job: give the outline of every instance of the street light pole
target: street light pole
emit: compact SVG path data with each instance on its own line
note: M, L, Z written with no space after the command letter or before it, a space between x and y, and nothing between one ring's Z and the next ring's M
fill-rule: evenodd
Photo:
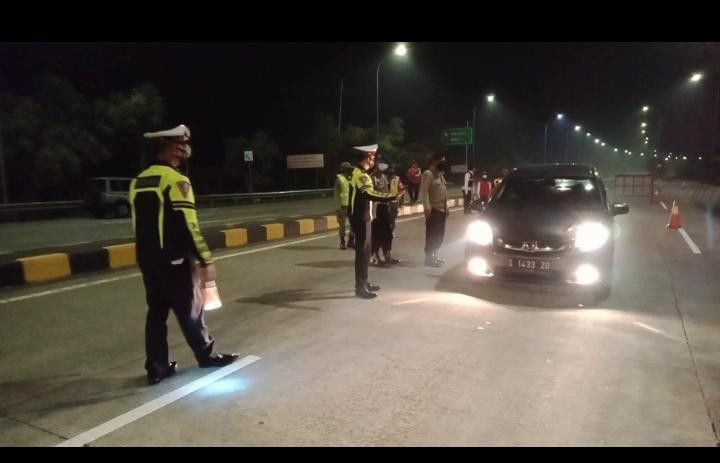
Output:
M379 144L379 71L382 63L382 59L377 67L376 76L376 143Z
M547 145L547 138L548 124L550 123L546 123L545 125L544 132L544 146L543 163L546 163Z
M2 202L7 205L8 201L8 196L6 178L6 173L5 169L4 156L2 142L2 125L0 122L0 187L2 195Z

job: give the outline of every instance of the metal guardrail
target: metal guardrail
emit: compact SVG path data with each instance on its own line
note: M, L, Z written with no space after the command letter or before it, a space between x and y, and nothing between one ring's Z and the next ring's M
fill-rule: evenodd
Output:
M226 203L231 202L235 204L242 202L260 202L264 200L279 200L287 198L316 197L325 197L333 194L333 189L321 189L317 190L299 190L253 193L213 194L196 196L196 202L200 204L207 204L212 207L217 203ZM71 201L33 202L4 204L0 204L0 217L5 216L12 216L16 217L20 214L67 212L72 211L81 211L87 206L84 200L73 200Z

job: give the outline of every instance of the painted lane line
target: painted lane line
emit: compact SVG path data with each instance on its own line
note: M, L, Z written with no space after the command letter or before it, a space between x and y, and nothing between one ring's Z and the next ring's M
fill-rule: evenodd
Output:
M678 230L694 254L701 254L700 250L687 233L684 229L685 228L679 228Z
M392 306L397 306L415 303L418 302L422 302L431 299L431 297L422 297L424 298L413 299L405 301L394 303L390 305Z
M661 201L660 203L662 207L666 210L668 210L668 208L665 204L665 203Z
M226 376L259 360L260 357L249 355L231 364L157 398L76 436L56 446L59 447L80 447L148 415L196 391L213 383Z
M56 294L83 288L90 287L122 280L141 276L141 272L135 272L130 274L117 277L110 278L49 290L24 295L6 299L0 299L0 305ZM338 236L336 232L330 232L325 234L305 239L292 241L276 245L264 247L216 257L214 260L220 260L232 257L275 249L320 239ZM398 220L395 222L404 222L423 218L423 216L415 217Z
M0 304L5 304L30 299L43 296L51 295L82 288L89 287L135 277L142 275L138 272L136 272L131 274L89 282L50 290L15 297L7 299L0 299Z

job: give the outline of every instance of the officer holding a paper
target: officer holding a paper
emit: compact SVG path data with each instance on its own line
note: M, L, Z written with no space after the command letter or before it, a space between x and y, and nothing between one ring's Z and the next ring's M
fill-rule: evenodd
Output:
M195 205L194 194L189 179L178 170L183 161L188 159L191 153L189 128L181 124L173 129L144 134L157 159L132 182L130 192L137 261L143 276L148 307L145 332L147 380L149 384L156 384L175 373L177 363L169 361L166 324L170 309L174 312L187 342L192 349L200 367L216 367L228 365L237 359L238 355L216 353L214 347L215 341L209 333L204 317L205 303L203 294L217 294L215 286L215 269L210 251L200 231ZM214 305L218 305L219 299L215 298Z

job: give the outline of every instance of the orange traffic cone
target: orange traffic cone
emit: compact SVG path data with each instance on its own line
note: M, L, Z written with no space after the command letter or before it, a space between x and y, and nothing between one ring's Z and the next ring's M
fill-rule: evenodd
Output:
M673 203L670 218L667 227L673 229L677 229L682 227L681 218L679 208L673 200Z
M651 197L651 203L654 204L659 204L660 200L660 193L658 189L655 189Z

